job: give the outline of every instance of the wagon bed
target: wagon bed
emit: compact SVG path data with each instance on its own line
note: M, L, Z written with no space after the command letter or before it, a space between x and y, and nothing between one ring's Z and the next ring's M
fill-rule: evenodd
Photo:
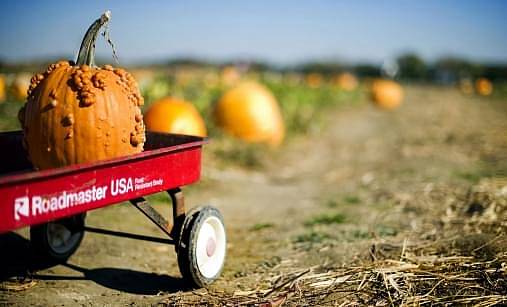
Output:
M158 242L175 243L181 274L198 286L205 286L217 278L222 268L225 255L225 230L223 226L223 218L215 208L207 207L192 210L186 214L181 187L198 181L201 173L201 149L206 140L200 137L183 135L147 132L144 152L110 160L39 171L34 170L22 145L22 131L0 133L1 162L0 173L0 234L27 226L31 226L31 242L47 256L59 261L66 261L79 245L85 230L108 234L115 234L137 239L150 239L144 236L97 229L84 226L84 212L129 200L165 233L171 240L152 240ZM143 196L167 190L173 204L173 223L169 222L148 204Z

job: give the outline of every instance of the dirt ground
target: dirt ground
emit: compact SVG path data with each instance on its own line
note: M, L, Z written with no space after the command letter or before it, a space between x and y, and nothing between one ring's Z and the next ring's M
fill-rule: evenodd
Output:
M262 155L261 166L249 169L228 164L214 158L217 143L206 146L201 183L184 188L189 207L205 204L216 206L224 215L228 238L226 265L221 278L208 289L192 290L187 288L180 278L173 246L87 233L80 248L68 263L27 273L30 259L26 229L0 237L3 285L0 295L0 304L12 306L71 306L178 305L205 303L222 305L235 302L233 297L272 288L281 275L321 266L345 268L373 255L370 248L379 242L403 243L425 234L424 240L430 241L439 236L436 225L445 224L450 211L440 209L482 187L492 190L499 204L507 199L507 102L473 96L464 96L454 89L433 87L413 86L407 88L404 106L393 112L382 112L367 103L329 111L322 131L313 131L311 135L295 137L282 149ZM127 203L89 212L87 220L89 226L161 236L159 230ZM152 197L157 208L169 216L170 209L161 196ZM499 233L496 246L504 249L505 233ZM476 233L472 228L460 227L458 234ZM305 305L305 301L293 301L289 304ZM465 244L464 250L474 248Z

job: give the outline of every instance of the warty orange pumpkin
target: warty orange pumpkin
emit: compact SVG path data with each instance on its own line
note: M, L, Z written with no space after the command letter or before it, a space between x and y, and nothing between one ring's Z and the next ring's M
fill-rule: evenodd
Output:
M145 114L144 119L147 130L153 131L200 136L203 137L207 135L206 127L203 119L195 107L190 103L176 98L166 97L152 104Z
M273 145L279 145L283 140L285 133L285 127L279 106L275 98L269 90L260 84L253 82L244 82L227 91L219 100L215 106L214 111L214 117L218 126L222 128L227 132L239 138L248 142L264 142Z
M90 26L84 38L75 64L71 62L63 61L50 65L45 72L32 77L27 102L20 111L18 116L24 131L24 143L33 165L39 169L44 169L100 160L141 152L145 138L143 119L139 106L144 102L133 77L125 70L107 65L101 68L94 65L95 41L101 27L107 24L111 18L109 10Z
M385 79L377 79L372 82L371 89L371 94L374 104L384 109L391 110L397 108L402 102L404 94L402 88L400 84L394 81Z

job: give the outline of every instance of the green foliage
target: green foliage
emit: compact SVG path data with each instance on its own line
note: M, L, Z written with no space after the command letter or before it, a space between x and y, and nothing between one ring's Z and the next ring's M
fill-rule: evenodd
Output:
M304 84L293 84L281 81L264 78L262 80L274 94L281 106L282 112L289 135L293 134L306 133L312 130L312 128L318 128L322 123L321 117L329 107L348 104L355 103L359 100L360 95L359 91L347 92L342 90L327 83L325 83L318 88L312 88Z
M358 240L369 239L371 238L371 234L368 231L360 229L356 229L350 232L351 241Z
M380 237L395 236L398 232L398 230L392 227L385 225L378 225L375 230L377 235Z
M304 223L306 227L312 227L318 225L342 224L345 220L345 216L343 214L339 213L336 213L332 214L323 214L312 218Z
M349 195L345 196L343 200L347 203L350 204L357 204L361 202L361 201L359 197L354 195Z
M339 206L339 204L336 200L332 199L331 199L327 201L326 200L325 206L329 208L335 208Z
M374 65L366 64L358 64L354 69L354 71L358 76L363 77L380 77L381 75L381 71L380 67Z
M274 226L272 223L257 223L250 227L251 232L252 231L259 231L264 229L271 228Z
M17 116L19 109L23 106L23 102L12 101L8 101L0 104L0 131L18 130L21 129Z
M427 67L425 63L420 57L412 53L411 53L400 56L397 60L399 67L399 72L400 78L404 79L415 80L425 80L427 73Z
M321 243L325 240L327 239L331 239L333 238L329 235L322 232L313 231L306 233L296 236L294 240L295 243Z
M338 201L335 199L329 199L323 204L327 207L330 208L337 208L341 206L339 205L359 204L361 201L359 197L354 195L345 195L342 199L342 201Z
M219 143L215 148L214 155L223 161L233 163L241 166L247 168L253 169L261 167L263 159L262 158L263 151L261 150L264 146L256 144L240 143L239 141L227 139Z
M478 183L481 179L485 178L500 177L500 178L505 176L505 169L500 166L489 163L484 161L481 163L479 163L473 167L467 170L460 170L455 172L454 175L459 178L467 181L474 184Z
M433 69L436 71L446 71L452 73L455 77L464 76L475 78L480 77L483 72L483 66L476 63L470 62L460 58L449 57L445 58L441 58L434 64Z
M503 81L505 82L499 82L494 84L494 87L492 97L503 100L507 100L507 82ZM507 73L506 71L506 75L507 77Z
M171 201L169 195L165 192L159 192L161 193L157 193L145 196L145 197L149 202L154 204L161 203L171 203Z
M335 74L341 72L342 72L348 68L341 64L336 62L308 62L310 63L305 63L296 67L295 66L295 70L303 73L312 73L314 72L327 75Z

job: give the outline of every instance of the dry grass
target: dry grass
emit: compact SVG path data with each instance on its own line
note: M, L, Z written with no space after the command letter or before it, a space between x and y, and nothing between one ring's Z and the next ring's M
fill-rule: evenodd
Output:
M404 198L399 202L400 212L424 212L417 221L418 226L409 233L384 241L376 238L362 256L358 255L349 264L338 266L324 264L309 268L302 267L296 258L281 260L270 266L264 266L251 274L258 274L258 288L230 291L200 289L192 292L171 294L159 304L173 306L195 304L230 306L246 305L267 306L362 306L366 305L379 306L460 305L490 306L507 304L507 185L505 180L484 180L469 189L431 186L424 190Z

